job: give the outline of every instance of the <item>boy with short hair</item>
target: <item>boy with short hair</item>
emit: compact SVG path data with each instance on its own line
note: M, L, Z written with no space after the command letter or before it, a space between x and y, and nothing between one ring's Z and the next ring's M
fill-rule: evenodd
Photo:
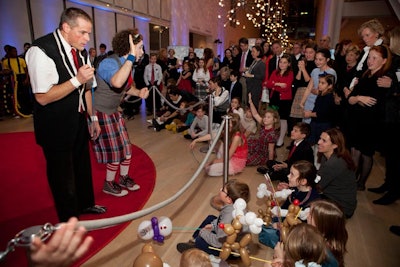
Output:
M287 181L287 176L289 173L291 165L297 161L301 160L305 160L314 163L314 158L313 151L311 146L305 139L309 136L310 132L310 128L309 124L302 122L298 122L293 128L291 132L291 136L292 142L289 148L290 151L286 160L282 162L272 161L267 161L267 167L261 167L257 168L257 172L264 174L268 172L272 180L276 180Z

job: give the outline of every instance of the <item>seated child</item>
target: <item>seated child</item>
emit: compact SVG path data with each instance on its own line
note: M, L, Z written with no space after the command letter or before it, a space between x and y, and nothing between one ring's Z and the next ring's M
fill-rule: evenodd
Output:
M323 236L319 232L314 226L302 223L293 227L289 233L285 245L283 243L279 242L274 250L274 259L272 260L272 264L267 264L264 266L285 266L308 267L321 267L327 260L327 251Z
M242 198L246 203L249 201L250 193L249 187L246 183L240 182L235 179L231 179L220 189L219 198L224 204L220 212L219 218L213 215L209 215L201 224L198 229L202 229L195 231L193 235L194 241L190 241L186 243L177 243L177 250L182 253L187 250L193 248L197 248L215 256L219 256L219 251L207 248L210 246L217 248L221 248L226 239L227 236L223 229L219 228L219 223L230 224L233 219L234 202L239 198Z
M302 209L299 218L306 221L307 212L304 210L309 207L311 202L320 197L316 187L315 178L316 180L317 172L315 166L311 163L307 161L298 161L291 166L289 175L288 176L289 183L280 183L277 187L277 193L282 190L291 189L292 191L278 211L278 207L272 208L272 214L276 217L272 218L275 223L279 220L277 216L281 215L282 217L286 216L290 204L297 202L296 204ZM263 230L259 235L259 239L260 243L273 247L279 239L278 225L274 223L273 226L277 231L272 230L271 227L263 226ZM284 217L280 219L283 221Z
M186 139L195 139L204 136L208 134L208 117L206 114L205 107L202 103L194 108L194 110L196 114L196 116L187 132L185 131L183 132Z
M172 107L166 104L160 111L159 116L157 119L153 119L152 122L154 128L158 131L165 128L165 125L169 124L180 114L179 107L180 107L182 102L187 100L180 94L180 90L175 86L177 85L170 85L168 88L168 92L169 100L172 104L174 106Z
M344 267L344 255L347 251L346 250L346 246L348 238L348 233L346 229L346 217L342 210L332 201L324 199L318 199L320 200L313 201L310 206L310 210L309 214L307 218L307 223L313 225L320 231L324 238L328 248L328 262L332 262L332 267L335 264L340 267Z
M224 261L212 255L209 255L203 251L199 249L195 248L187 250L186 251L182 253L179 267L229 267L229 265Z
M249 107L248 107L244 110L244 114L243 119L241 117L241 123L242 129L247 139L250 135L254 135L257 131L257 126L256 122L253 117L253 116Z
M170 124L165 125L165 128L168 130L174 132L172 133L176 133L177 131L178 126L182 126L186 120L189 113L190 115L191 111L187 109L189 106L187 101L182 101L178 110L174 111L175 113L176 111L177 115Z
M292 141L289 154L287 159L283 162L278 162L273 160L267 162L267 166L265 168L264 166L257 168L257 171L263 174L268 173L272 180L276 180L287 181L287 176L289 173L290 168L293 163L300 160L305 160L313 163L314 161L313 151L311 146L306 139L310 132L310 128L309 124L302 122L298 122L293 128L291 132L291 137Z
M228 174L233 175L243 171L246 165L248 150L247 141L245 136L240 130L240 118L238 114L232 113L228 115L231 116L229 130L229 167ZM223 175L224 164L223 153L224 146L221 142L217 155L217 157L204 168L209 176L219 176ZM221 138L224 142L225 135L224 132L221 136Z

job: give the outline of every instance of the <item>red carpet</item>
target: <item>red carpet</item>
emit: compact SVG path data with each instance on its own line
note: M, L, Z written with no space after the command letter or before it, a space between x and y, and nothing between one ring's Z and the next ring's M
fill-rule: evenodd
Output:
M1 176L0 197L0 251L4 251L9 240L13 238L16 233L28 227L36 225L42 225L47 222L54 224L58 222L45 172L45 160L41 149L36 143L32 132L0 134L0 172ZM130 174L141 187L139 191L131 192L125 197L119 198L105 194L101 191L106 172L105 165L96 163L92 154L92 164L93 180L96 203L108 207L108 212L103 215L87 215L81 216L80 220L86 220L106 218L121 215L142 209L152 192L155 184L155 168L153 162L143 150L133 145L133 155L131 163ZM76 264L78 266L102 248L124 229L129 223L125 223L114 227L89 232L95 241L86 257ZM10 252L5 261L1 262L0 266L28 266L23 248L17 248L14 252Z

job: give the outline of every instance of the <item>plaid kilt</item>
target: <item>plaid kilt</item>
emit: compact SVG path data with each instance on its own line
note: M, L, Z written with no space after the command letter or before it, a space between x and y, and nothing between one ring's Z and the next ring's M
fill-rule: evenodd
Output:
M121 113L117 112L110 115L101 112L97 112L98 119L101 130L99 138L93 141L92 140L93 147L98 163L104 163L121 162L126 159L126 155L131 155L132 151L131 145L125 124L125 120L123 118Z

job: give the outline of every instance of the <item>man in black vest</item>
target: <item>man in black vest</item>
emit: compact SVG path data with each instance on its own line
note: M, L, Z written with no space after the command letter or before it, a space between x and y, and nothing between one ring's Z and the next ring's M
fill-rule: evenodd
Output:
M90 83L90 87L95 85L94 70L88 61L88 56L81 53L90 39L89 35L92 30L92 20L83 10L75 8L68 8L62 13L58 30L36 40L26 54L28 69L31 74L31 83L34 96L34 127L36 140L43 150L47 165L47 177L51 189L57 212L60 221L66 221L71 217L76 217L84 213L104 213L107 208L95 205L88 143L89 135L86 117L86 111L91 118L90 137L96 139L100 132L97 117L92 114L91 91L85 89L85 83Z

